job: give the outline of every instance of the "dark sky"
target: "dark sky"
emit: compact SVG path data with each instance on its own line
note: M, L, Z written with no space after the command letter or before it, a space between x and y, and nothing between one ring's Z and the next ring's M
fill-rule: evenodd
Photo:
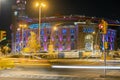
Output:
M12 9L11 11L11 6L13 2L12 0L0 0L0 30L2 28L6 28L7 26L11 24L11 17L12 19L11 15L12 11L11 13ZM10 1L12 2L9 2Z
M43 11L47 16L52 15L58 14L65 15L72 15L70 14L75 15L73 14L79 15L94 16L99 17L114 18L120 18L119 2L115 0L45 0L47 1L47 5L48 5L47 9L43 9ZM35 8L33 11L33 8L31 8L28 13L33 12L35 12ZM30 1L34 1L36 0L32 0Z
M102 17L112 19L119 19L120 17L119 2L116 0L46 0L47 2L46 1L47 5L47 8L43 9L42 14L45 16L50 16L59 15L57 14L62 15L84 15L89 16ZM11 16L12 14L11 6L14 4L15 0L6 0L6 2L4 3L1 2L2 6L1 4L0 21L0 28L2 28L2 27L6 29L10 26L12 18ZM27 0L28 2L27 7L26 14L31 17L36 17L38 16L38 12L37 12L38 10L33 7L33 3L37 0Z

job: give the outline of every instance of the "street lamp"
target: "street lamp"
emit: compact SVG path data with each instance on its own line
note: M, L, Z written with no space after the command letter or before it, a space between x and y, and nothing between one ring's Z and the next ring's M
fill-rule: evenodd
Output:
M22 31L22 42L21 40L22 44L21 49L23 49L24 42L23 44L24 40L24 34L23 33L25 28L27 28L27 24L19 24L19 26L18 31L20 27Z
M39 39L38 40L40 45L40 29L41 23L41 19L42 7L43 7L47 6L43 3L39 2L37 4L36 2L36 7L39 7L39 21L38 30L38 34L39 38L38 36Z
M52 29L55 31L57 31L58 28L56 26Z

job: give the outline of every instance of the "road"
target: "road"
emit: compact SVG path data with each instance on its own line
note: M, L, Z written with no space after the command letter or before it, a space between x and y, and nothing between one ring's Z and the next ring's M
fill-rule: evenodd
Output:
M12 80L102 80L104 79L103 75L104 77L104 69L88 69L90 68L86 69L82 68L83 69L75 68L76 69L70 68L52 68L52 66L56 65L60 66L64 65L65 66L102 66L104 65L104 61L94 60L85 60L69 59L65 59L57 60L59 59L52 60L46 61L48 60L29 60L23 59L17 60L19 59L14 59L15 61L18 60L17 63L18 62L22 60L23 62L24 63L17 64L15 68L12 69L0 70L0 80L9 80L7 79ZM120 70L109 70L105 71L107 72L107 80L118 80L120 79L119 75L120 77ZM111 66L120 66L120 62L115 62L111 61L106 63L108 64L106 65ZM37 65L36 65L33 63L37 63ZM28 64L31 63L32 63L32 64Z
M24 79L22 78L27 79L31 79L36 80L34 79L44 80L42 79L47 80L59 80L57 79L62 80L74 80L72 79L77 80L79 80L80 78L84 78L83 79L87 77L87 78L91 79L90 78L96 77L94 78L98 78L100 77L98 76L103 74L103 71L101 70L92 70L86 69L88 70L84 69L59 69L43 68L32 68L28 67L30 68L23 67L25 68L21 67L22 68L18 67L20 68L15 68L13 69L0 71L1 75L0 73L0 77L9 78L16 78L20 79L20 78Z
M28 65L30 66L18 66L12 69L1 70L0 73L0 79L3 80L102 80L105 79L101 76L104 76L104 69L72 69L70 68L66 69L62 68L64 69L60 68L51 68L52 65L53 65L55 64L46 63L49 65L45 65L41 67L42 66L35 66L35 67ZM107 75L110 75L104 80L120 80L120 70L107 70ZM110 65L117 66L120 64L118 63L109 63L106 65ZM70 66L71 65L77 65L72 63L70 64L71 63L67 64L62 62L63 63L58 64L61 65L65 65L65 64ZM98 64L99 63L94 62L96 63L92 64L93 65L98 65ZM99 65L103 65L105 64L101 63ZM90 65L91 67L91 64L89 64ZM79 65L81 65L80 63ZM77 64L78 66L78 63ZM82 64L83 66L83 63Z

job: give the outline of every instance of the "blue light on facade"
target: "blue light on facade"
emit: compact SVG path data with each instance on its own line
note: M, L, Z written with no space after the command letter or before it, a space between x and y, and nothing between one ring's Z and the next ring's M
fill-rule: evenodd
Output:
M49 23L41 23L40 29L41 28L46 28L44 27L49 28L51 27L51 24ZM28 27L31 29L37 29L39 26L39 24L32 24Z
M84 27L83 30L83 32L87 33L91 33L95 31L94 28L90 27Z
M65 30L64 28L62 31L63 34L66 34L67 32L66 28Z
M40 34L43 35L44 35L44 30L41 30Z
M73 30L72 28L70 31L71 34L74 34L75 32L74 28Z
M38 28L39 25L37 24L32 24L28 27L31 29L35 29Z

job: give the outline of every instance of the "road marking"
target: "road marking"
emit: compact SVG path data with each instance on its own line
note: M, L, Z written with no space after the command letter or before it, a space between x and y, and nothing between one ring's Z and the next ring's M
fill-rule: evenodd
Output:
M53 65L52 68L68 68L79 69L77 68L82 69L120 69L120 66L66 66L60 65L62 66L58 65Z

